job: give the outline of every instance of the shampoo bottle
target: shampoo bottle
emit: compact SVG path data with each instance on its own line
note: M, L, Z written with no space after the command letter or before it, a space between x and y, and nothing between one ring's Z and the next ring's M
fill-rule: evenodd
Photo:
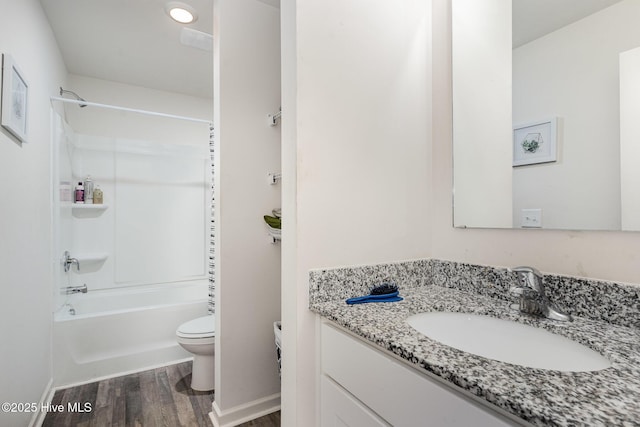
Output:
M74 198L74 202L78 204L84 204L84 187L82 182L78 182L77 186L75 187Z
M84 203L87 204L93 204L93 192L94 194L93 186L93 182L91 179L90 175L88 175L84 182Z
M102 204L103 202L103 192L98 185L96 187L93 193L93 203L96 204Z

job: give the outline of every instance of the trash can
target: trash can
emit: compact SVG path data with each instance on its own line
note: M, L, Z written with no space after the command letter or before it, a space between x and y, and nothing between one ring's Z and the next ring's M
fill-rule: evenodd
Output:
M276 352L278 368L279 375L281 376L281 322L277 320L274 324L275 343L276 347Z

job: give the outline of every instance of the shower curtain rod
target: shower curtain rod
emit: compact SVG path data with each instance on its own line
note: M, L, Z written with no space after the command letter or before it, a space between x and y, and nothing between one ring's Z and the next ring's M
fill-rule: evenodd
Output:
M165 113L136 109L106 104L97 103L81 100L83 101L53 96L50 97L51 101L60 101L68 103L85 105L117 110L131 112L139 113L162 117L178 119L208 124L211 125L212 121L184 116L182 116Z

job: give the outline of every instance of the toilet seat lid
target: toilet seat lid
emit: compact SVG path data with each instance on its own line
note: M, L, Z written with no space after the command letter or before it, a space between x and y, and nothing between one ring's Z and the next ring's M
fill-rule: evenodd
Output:
M189 338L206 338L215 336L215 317L212 315L207 315L184 323L178 327L176 335Z

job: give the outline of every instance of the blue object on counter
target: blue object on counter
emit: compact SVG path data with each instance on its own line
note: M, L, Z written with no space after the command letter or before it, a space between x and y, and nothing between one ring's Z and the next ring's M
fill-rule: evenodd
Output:
M397 294L399 294L397 291L391 294L381 295L370 295L358 297L350 298L346 300L346 303L350 305L357 304L365 303L382 302L392 302L401 301L404 299Z

